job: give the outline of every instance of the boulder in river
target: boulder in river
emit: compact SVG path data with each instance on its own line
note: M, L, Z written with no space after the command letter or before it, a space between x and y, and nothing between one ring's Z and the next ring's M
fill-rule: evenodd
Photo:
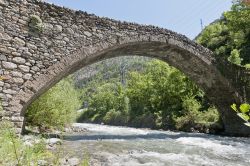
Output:
M62 144L62 140L57 138L49 138L51 139L47 139L46 142L47 144L52 145L61 145Z

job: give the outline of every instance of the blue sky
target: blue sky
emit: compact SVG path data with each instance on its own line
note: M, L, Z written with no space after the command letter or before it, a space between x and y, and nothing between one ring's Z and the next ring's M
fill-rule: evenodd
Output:
M223 12L229 10L232 4L231 0L47 0L47 2L53 3L58 5L67 7L72 9L85 11L89 13L93 13L99 16L107 17L124 21L135 22L142 24L149 24L158 26L166 28L177 32L183 34L192 39L201 31L201 26L200 19L202 19L203 25L207 25L212 22L216 19L220 17Z

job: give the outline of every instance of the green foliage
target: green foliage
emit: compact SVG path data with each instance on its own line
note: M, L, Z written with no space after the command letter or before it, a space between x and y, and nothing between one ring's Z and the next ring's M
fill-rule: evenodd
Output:
M246 122L245 125L250 126L250 120L249 122L250 118L250 105L246 103L242 104L241 104L239 108L239 110L236 105L236 104L231 105L231 107L235 112L236 110L237 115Z
M240 0L234 0L234 3L231 9L233 10L224 13L224 15L226 18L227 19L229 28L235 31L242 31L246 33L249 33L250 31L250 19L249 21L250 16L250 12L249 7Z
M68 79L63 80L56 85L34 102L30 105L26 113L26 117L28 125L37 126L41 129L40 130L44 129L55 128L59 129L72 122L75 118L75 112L80 106L80 102L78 92L74 87L72 81L71 82L69 77Z
M43 28L43 23L40 17L36 15L31 15L30 18L29 26L31 31L35 33L40 33L42 32L44 27Z
M240 107L241 112L247 114L245 113L249 112L250 108L250 105L248 104L241 104Z
M81 166L89 166L89 155L90 154L86 153L83 158L84 158L82 162L81 161Z
M250 13L249 6L243 4L241 0L236 0L231 9L231 10L224 13L222 18L214 23L206 27L204 31L197 38L197 42L207 47L215 52L217 56L223 57L231 62L235 64L244 66L250 63L249 50L250 52Z
M33 145L34 146L29 146L25 145L23 141L16 135L13 129L13 126L9 123L1 120L0 125L0 165L4 165L4 164L8 163L8 165L15 165L19 166L28 165L37 165L39 159L40 160L45 160L53 156L52 155L52 154L45 149L45 145L42 141Z
M176 128L179 129L183 128L187 126L190 127L190 126L194 126L198 118L199 120L199 111L198 111L201 107L200 103L193 99L188 99L184 101L183 101L182 105L184 110L185 111L183 116L176 117L175 121L176 123Z
M155 120L155 126L159 128L175 128L175 122L174 117L183 115L186 110L183 105L184 100L188 98L199 97L203 96L203 92L196 86L186 77L179 71L163 62L156 60L147 63L147 70L142 74L134 72L130 74L130 79L128 83L128 96L131 102L131 112L132 118L146 113L152 113Z
M208 125L213 124L219 121L219 115L217 109L213 107L208 108L208 110L206 111L198 111L201 107L200 103L192 99L187 99L183 104L183 106L189 111L186 111L184 115L179 117L176 117L175 121L176 123L176 128L179 129L183 129L188 130L192 127L196 126L196 124L206 124Z
M250 69L250 64L245 64L245 68Z
M103 116L103 121L105 124L120 125L126 125L126 119L122 114L120 111L116 111L112 109L113 110L108 111L104 117Z
M177 123L182 123L180 117L187 117L192 115L193 119L188 119L194 124L205 121L209 119L209 122L216 122L218 119L218 114L212 114L212 111L208 112L211 108L202 106L204 93L185 76L181 72L161 61L157 60L146 61L144 65L145 69L138 71L130 71L127 75L126 85L119 83L120 79L111 78L111 83L107 83L106 80L93 83L89 82L90 85L85 86L82 97L88 104L88 108L82 113L78 119L79 122L93 122L117 125L123 125L140 127L171 129L175 129ZM93 85L97 87L94 90ZM207 118L203 117L208 114Z
M80 70L75 73L74 74L74 80L76 87L91 91L97 86L98 86L100 82L120 82L124 84L128 78L128 73L132 71L135 71L140 72L144 70L145 66L145 62L149 61L151 59L146 57L130 56L123 56L125 57L121 57L113 58L108 60L95 63Z
M83 113L78 119L78 121L89 119L89 121L96 122L105 122L106 124L119 125L123 125L127 124L128 120L129 104L129 100L125 95L124 89L121 84L117 83L106 83L101 86L98 87L94 93L92 93L90 99L88 99L89 105L88 110L83 112Z
M227 41L228 37L227 38L228 32L228 27L222 22L216 22L205 28L201 35L197 38L197 42L213 50L217 50L218 53L224 53L225 49L225 47L223 47Z
M228 58L228 60L232 63L239 65L241 64L242 58L240 58L240 55L238 50L236 49L235 49L231 51L231 54Z

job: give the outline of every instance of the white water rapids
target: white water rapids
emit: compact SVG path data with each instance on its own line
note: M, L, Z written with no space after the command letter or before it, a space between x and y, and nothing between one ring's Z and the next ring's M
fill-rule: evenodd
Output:
M83 156L87 154L90 161L90 166L250 166L250 139L246 138L238 138L217 136L202 134L187 133L179 132L161 131L142 129L137 129L125 127L118 127L102 125L80 123L75 123L74 126L84 128L88 130L87 132L77 135L71 135L65 136L64 149L69 155L74 155L83 158Z

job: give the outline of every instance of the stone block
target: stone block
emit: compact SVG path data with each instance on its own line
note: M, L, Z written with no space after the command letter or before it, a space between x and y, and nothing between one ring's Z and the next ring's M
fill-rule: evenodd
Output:
M16 69L17 67L17 65L15 63L3 61L2 63L2 67L5 69Z

